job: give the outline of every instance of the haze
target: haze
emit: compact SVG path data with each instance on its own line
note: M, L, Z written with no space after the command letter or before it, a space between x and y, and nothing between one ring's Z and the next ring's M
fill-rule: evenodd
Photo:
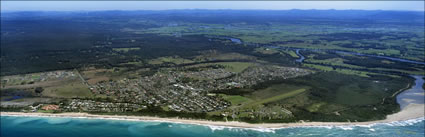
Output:
M261 2L257 1L186 1L126 1L122 2L112 1L1 1L1 10L4 11L71 11L82 10L86 11L99 10L159 10L182 9L253 9L276 10L301 9L327 9L346 10L350 9L363 10L403 10L424 11L424 1L300 1L296 2L292 1L265 1Z

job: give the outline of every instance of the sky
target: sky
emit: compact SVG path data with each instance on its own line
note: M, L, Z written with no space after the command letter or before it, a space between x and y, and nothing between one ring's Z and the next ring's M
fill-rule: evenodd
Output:
M159 10L182 9L251 9L274 10L305 9L328 9L345 10L349 9L364 10L403 10L424 11L424 1L120 1L122 2L114 1L1 1L1 11L74 11L113 10Z

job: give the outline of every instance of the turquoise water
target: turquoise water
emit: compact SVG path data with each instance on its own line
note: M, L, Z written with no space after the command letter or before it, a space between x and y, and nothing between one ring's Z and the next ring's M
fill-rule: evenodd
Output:
M337 137L341 136L352 137L363 137L367 136L380 137L424 137L424 118L412 120L382 124L377 124L365 126L326 127L301 127L277 129L251 129L231 128L174 123L158 122L142 122L118 120L87 119L81 118L24 117L5 116L1 116L1 137L137 137L202 137L206 136L211 137L276 137L291 136L295 137L302 136L324 136Z

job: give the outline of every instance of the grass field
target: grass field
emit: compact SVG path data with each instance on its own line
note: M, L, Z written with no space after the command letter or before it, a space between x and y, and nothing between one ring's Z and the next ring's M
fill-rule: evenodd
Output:
M259 100L251 104L244 106L246 107L255 106L263 104L272 102L281 100L297 95L306 91L306 89L302 88L304 89L300 89L288 92L275 96L272 97Z
M295 51L291 50L286 50L283 52L289 55L294 58L299 58L299 57L296 53Z
M221 96L226 100L231 102L232 106L233 106L245 103L246 102L252 101L252 99L238 95L230 95L220 94L220 96Z
M244 96L236 95L226 95L223 97L231 102L232 102L232 106L241 104L240 108L250 108L259 106L268 103L274 102L295 96L306 91L310 88L306 86L299 86L284 84L277 84L271 86L267 88L254 91L249 95Z
M79 81L74 81L76 82L71 82L66 84L55 86L50 87L46 87L44 91L42 92L43 96L55 97L66 98L85 97L93 97L93 95L86 85L83 84Z
M230 95L220 94L221 97L230 102L231 102L232 106L222 111L209 112L208 115L219 115L223 112L234 111L239 112L236 117L243 118L248 118L253 116L251 112L262 112L267 111L267 113L273 113L275 118L279 117L281 118L285 117L288 118L292 115L287 113L288 111L279 105L275 105L265 106L267 104L271 104L284 101L289 98L296 97L296 96L306 92L310 88L306 86L291 85L282 83L280 84L276 84L264 89L254 90L250 90L252 93L245 95ZM262 114L254 117L269 117Z

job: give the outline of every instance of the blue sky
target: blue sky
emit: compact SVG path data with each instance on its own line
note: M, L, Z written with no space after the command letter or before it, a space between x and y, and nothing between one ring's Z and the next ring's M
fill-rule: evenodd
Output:
M424 1L126 1L122 2L112 1L1 1L1 11L36 11L40 10L47 11L64 11L87 10L157 10L180 9L255 9L276 10L299 9L334 9L339 10L350 9L373 10L405 10L424 11Z

